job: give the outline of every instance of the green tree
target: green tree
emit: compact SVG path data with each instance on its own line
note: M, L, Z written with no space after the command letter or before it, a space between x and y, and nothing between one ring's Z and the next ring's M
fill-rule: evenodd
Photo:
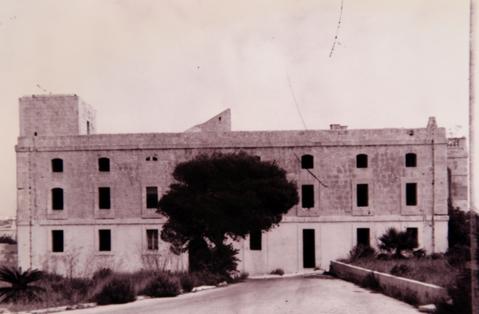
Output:
M236 252L229 240L235 241L256 230L267 231L279 224L283 215L298 202L297 188L295 183L287 180L285 171L277 166L275 162L261 161L255 156L242 152L225 154L201 155L192 160L178 164L173 173L174 182L167 193L159 201L159 212L168 218L161 232L161 238L171 244L171 248L174 253L189 251L190 257L190 270L200 271L206 270L224 274L236 269Z

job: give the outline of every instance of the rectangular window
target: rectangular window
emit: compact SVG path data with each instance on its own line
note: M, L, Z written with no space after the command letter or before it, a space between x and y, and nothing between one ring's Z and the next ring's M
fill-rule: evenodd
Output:
M409 206L416 206L417 204L417 184L415 183L406 183L406 205Z
M110 162L109 158L103 157L98 159L98 167L100 172L109 172L110 170Z
M99 193L99 208L102 209L109 209L111 208L110 195L110 187L99 187L98 191Z
M310 208L314 207L314 185L302 185L302 207L305 208Z
M250 239L249 237L250 243L250 250L262 250L262 234L260 230L256 230L258 231L254 231L250 232Z
M64 250L64 234L63 230L52 230L51 234L52 238L52 252L63 252Z
M52 196L52 210L63 210L64 208L64 204L63 189L61 188L54 188L51 190Z
M158 250L158 230L156 229L148 229L146 230L147 242L147 249L150 250Z
M365 207L369 206L369 205L368 184L357 184L356 194L357 202L357 207Z
M408 234L409 238L413 239L415 242L415 247L418 247L418 228L413 227L405 229L407 234Z
M368 228L357 228L357 246L370 246L370 229Z
M157 208L158 206L158 189L157 187L149 186L150 187L146 187L146 207L149 208Z
M103 229L99 230L99 251L111 251L111 230L107 229Z

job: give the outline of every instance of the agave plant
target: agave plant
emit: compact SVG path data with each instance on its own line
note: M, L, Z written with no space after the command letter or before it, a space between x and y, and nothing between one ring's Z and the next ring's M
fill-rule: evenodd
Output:
M9 286L4 286L0 287L0 301L5 303L9 302L28 301L40 300L39 293L45 290L44 288L32 284L32 283L41 279L42 277L42 272L35 269L29 269L23 272L21 268L1 266L0 269L0 281L11 285Z

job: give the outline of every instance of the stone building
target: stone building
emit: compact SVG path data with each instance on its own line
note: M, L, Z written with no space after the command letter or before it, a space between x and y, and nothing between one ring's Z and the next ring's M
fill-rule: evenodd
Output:
M430 118L427 127L410 129L402 128L349 130L344 126L332 124L329 130L283 131L231 131L230 111L226 110L213 118L182 133L115 134L96 134L95 111L75 95L35 95L20 98L20 135L16 146L17 164L17 229L19 265L25 268L34 267L84 276L101 267L131 270L150 267L181 269L187 268L187 256L173 256L159 237L164 220L155 210L157 202L172 181L171 173L178 162L187 161L202 153L244 151L265 160L275 160L297 184L301 202L290 210L278 227L267 233L253 233L246 239L238 243L240 263L239 268L252 274L267 273L276 268L281 268L288 272L299 272L313 267L328 268L330 260L343 257L358 243L377 246L377 238L390 227L406 230L417 237L418 245L430 252L444 252L447 248L448 196L455 206L465 207L467 193L465 140L461 138L447 139L443 128L437 126L434 118Z

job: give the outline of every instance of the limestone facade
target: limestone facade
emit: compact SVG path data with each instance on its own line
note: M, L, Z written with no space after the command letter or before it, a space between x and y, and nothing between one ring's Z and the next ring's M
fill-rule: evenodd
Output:
M114 134L95 134L95 111L73 94L20 97L20 136L16 145L17 165L17 232L19 265L24 268L33 267L85 276L100 267L130 270L153 268L187 269L187 256L173 256L159 237L164 220L151 205L165 193L172 182L171 174L177 163L189 160L202 153L245 151L264 160L275 160L298 185L300 203L291 209L277 228L253 240L248 238L236 244L239 249L240 269L252 274L265 273L279 267L288 272L299 272L312 267L328 268L330 260L346 256L358 242L367 242L374 247L378 238L390 226L416 233L419 246L430 252L444 252L447 248L447 206L449 198L455 206L465 207L467 192L467 157L464 139L447 139L444 128L436 126L434 118L429 119L427 127L410 129L401 128L349 130L339 125L331 125L331 130L283 131L231 131L230 110L226 111L182 133ZM366 159L367 165L359 165Z

